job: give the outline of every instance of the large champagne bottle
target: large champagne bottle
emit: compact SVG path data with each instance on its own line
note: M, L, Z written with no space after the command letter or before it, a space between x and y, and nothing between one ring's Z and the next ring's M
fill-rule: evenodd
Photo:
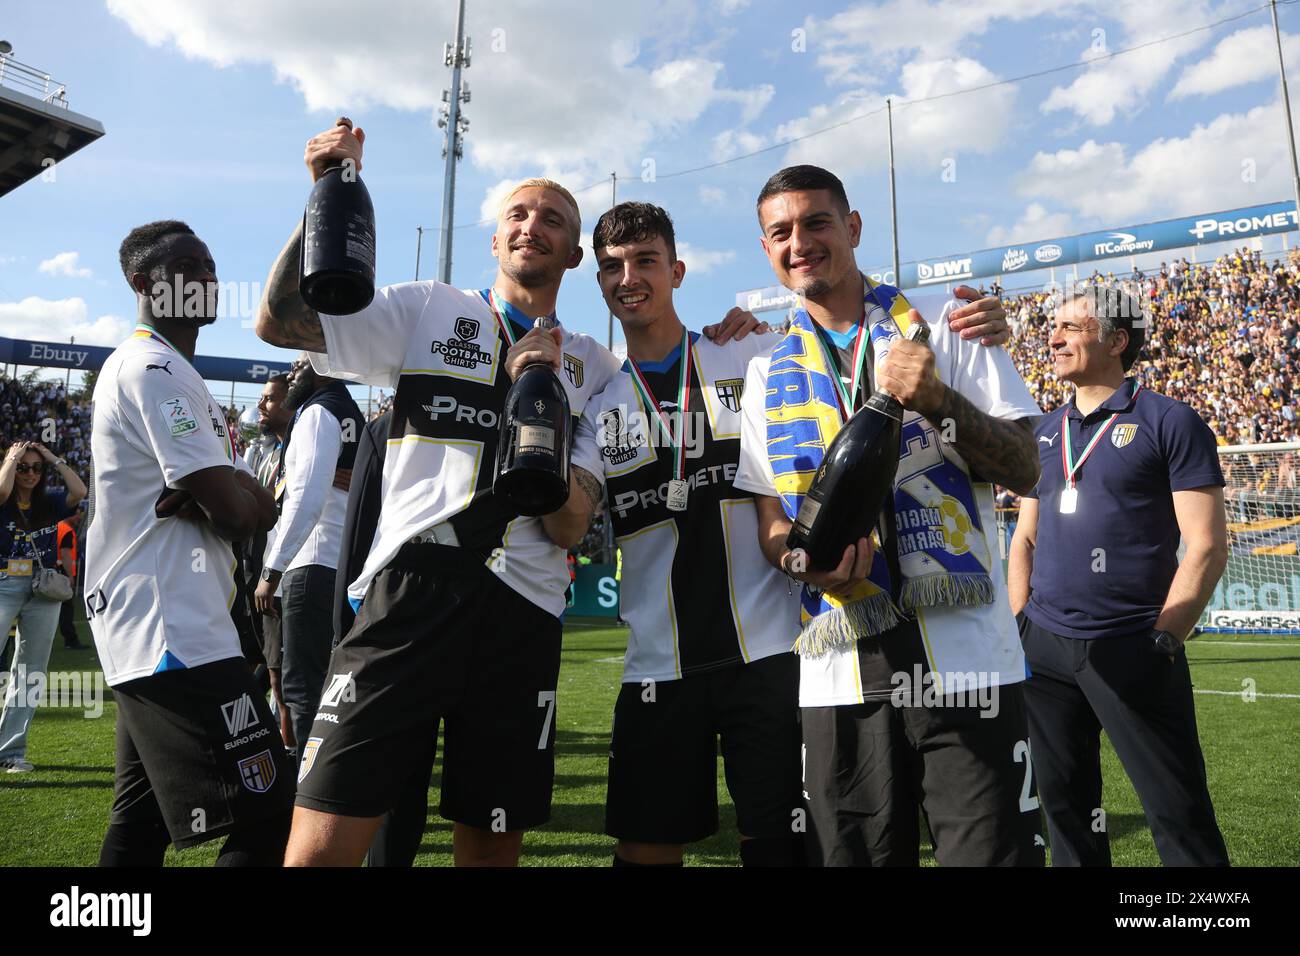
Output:
M892 493L899 460L901 424L904 410L900 402L883 389L878 389L834 437L794 520L786 542L787 549L802 548L807 554L811 570L831 570L838 566L847 547L868 536L884 507L892 505ZM928 341L929 329L922 321L909 328L907 338L924 344Z
M299 290L304 301L314 310L333 315L346 315L360 311L372 301L375 290L375 225L373 205L367 189L353 167L341 163L326 170L314 185L304 212ZM352 129L352 122L341 116L336 124Z
M524 368L509 390L503 410L493 493L503 497L512 509L523 515L538 516L554 512L565 504L570 491L569 472L571 441L570 405L564 386L549 364L535 363ZM548 330L557 324L551 318L538 318L534 325Z

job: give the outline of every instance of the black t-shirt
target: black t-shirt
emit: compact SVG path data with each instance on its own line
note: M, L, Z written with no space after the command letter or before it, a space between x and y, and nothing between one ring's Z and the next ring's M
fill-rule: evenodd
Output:
M17 492L12 492L9 498L0 508L0 576L6 576L9 560L34 560L37 553L46 568L54 568L56 561L56 539L58 522L72 514L74 509L67 507L67 491L47 491L43 514L36 515L18 507Z

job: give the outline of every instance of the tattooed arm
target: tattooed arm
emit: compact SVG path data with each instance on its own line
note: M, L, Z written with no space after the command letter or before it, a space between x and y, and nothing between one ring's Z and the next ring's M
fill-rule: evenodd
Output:
M554 544L567 550L581 542L589 527L594 513L602 498L601 486L596 477L581 467L573 465L570 470L570 493L565 505L558 510L542 517L543 529Z
M985 480L1002 485L1019 494L1029 493L1036 486L1040 472L1040 460L1035 440L1034 419L1030 417L1011 420L997 418L980 411L967 399L945 384L943 398L937 411L923 413L940 431L942 437L952 436L953 445L972 471Z
M1020 494L1032 491L1038 480L1040 465L1032 417L1011 420L997 418L984 413L959 393L941 381L935 372L935 355L927 345L902 339L893 344L879 371L877 385L887 390L907 408L923 415L938 429L943 440L950 440L971 470L987 481L1003 485ZM919 314L912 309L913 321L921 321Z
M300 223L276 260L269 274L257 314L255 332L264 341L275 346L319 352L326 351L326 342L318 313L305 303L299 291L299 269L302 241L302 228Z

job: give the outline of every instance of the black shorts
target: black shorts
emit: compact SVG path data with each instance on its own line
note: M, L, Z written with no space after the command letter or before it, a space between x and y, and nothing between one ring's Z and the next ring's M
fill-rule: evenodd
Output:
M725 778L736 809L738 832L750 838L790 837L801 814L798 693L799 663L796 654L785 653L671 681L623 684L616 704L611 743L605 833L634 843L683 844L704 839L718 830L717 759L719 735L721 739Z
M986 707L957 705L957 697L939 698L946 706L896 706L890 699L861 704L803 708L804 786L808 803L810 864L820 866L916 866L919 861L919 813L923 811L933 837L936 860L944 866L1044 866L1045 846L1029 751L1023 684L997 686Z
M292 763L284 752L276 721L243 659L232 658L184 670L167 671L117 685L112 689L117 708L115 796L110 820L113 824L164 822L174 845L180 850L229 833L239 826L290 811L294 788Z
M444 760L440 813L452 821L499 832L525 830L549 820L554 772L555 708L561 646L561 622L507 586L471 553L435 544L407 544L371 583L351 630L334 649L309 740L302 741L297 805L345 816L374 817L390 811L416 765L425 759L441 721L444 726Z

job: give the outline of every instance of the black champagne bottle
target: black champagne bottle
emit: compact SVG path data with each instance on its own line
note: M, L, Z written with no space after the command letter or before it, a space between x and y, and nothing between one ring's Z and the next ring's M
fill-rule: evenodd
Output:
M803 501L786 540L787 548L805 550L811 570L832 570L839 565L846 547L869 535L884 507L892 503L892 492L898 465L903 406L889 393L879 388L834 437ZM928 341L929 329L922 321L909 328L907 338L924 344Z
M502 415L493 493L503 498L512 509L525 516L538 516L551 513L563 506L570 494L569 469L572 438L569 401L564 386L550 365L536 362L524 369L508 391ZM539 318L534 325L539 328L552 329L556 323L551 318Z
M360 311L372 301L375 290L375 225L373 205L367 189L355 170L341 163L327 169L314 185L304 211L299 289L304 301L314 310L332 315L346 315ZM349 118L340 117L336 124L352 128Z

